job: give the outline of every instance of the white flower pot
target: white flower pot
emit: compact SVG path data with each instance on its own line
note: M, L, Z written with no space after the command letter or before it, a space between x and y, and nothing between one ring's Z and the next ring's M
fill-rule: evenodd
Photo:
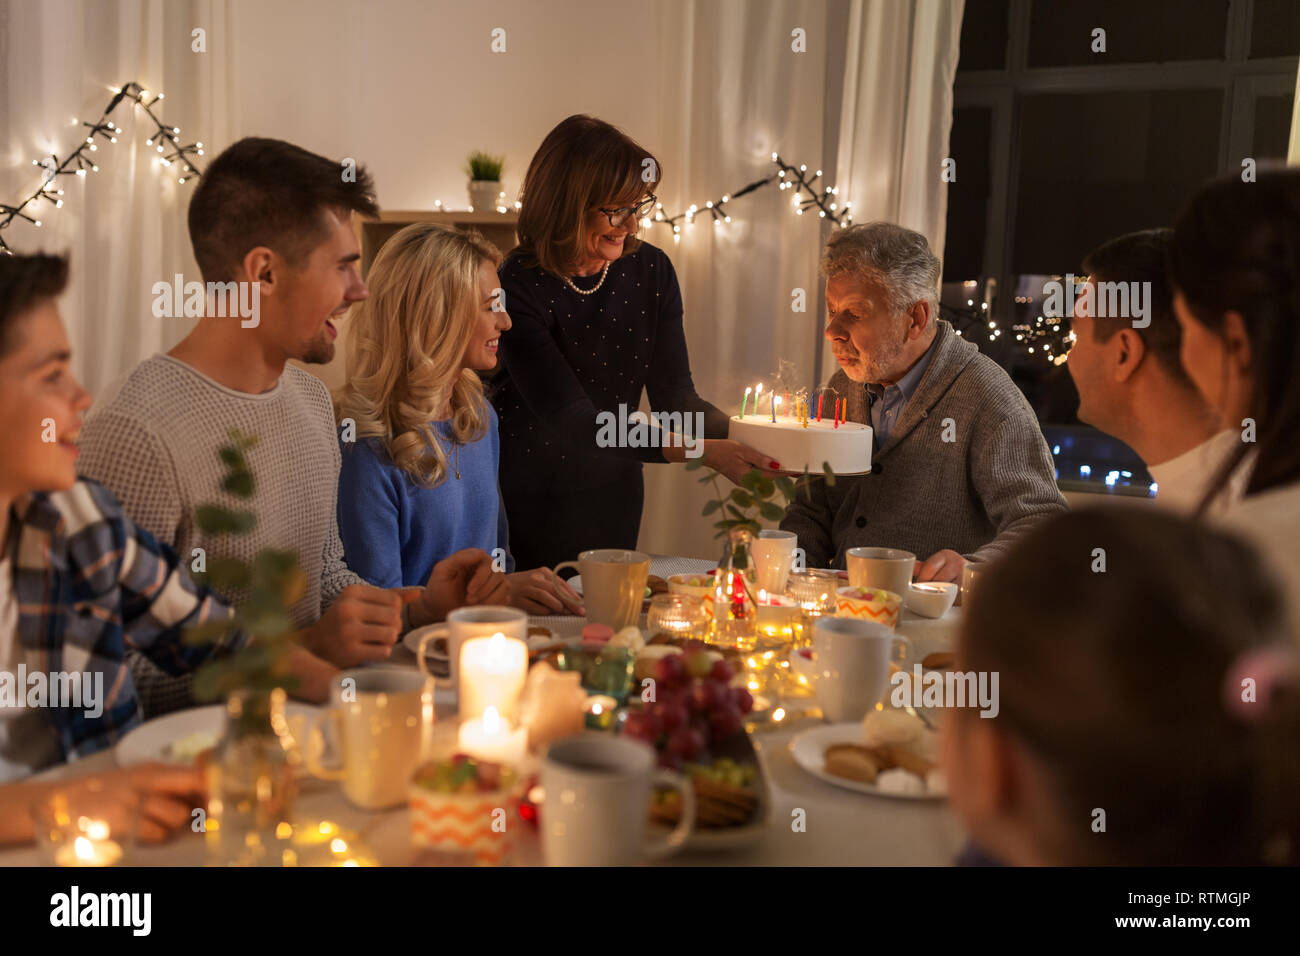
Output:
M470 180L467 185L470 204L475 211L495 211L498 204L503 204L505 200L501 196L501 185L499 181L492 181Z

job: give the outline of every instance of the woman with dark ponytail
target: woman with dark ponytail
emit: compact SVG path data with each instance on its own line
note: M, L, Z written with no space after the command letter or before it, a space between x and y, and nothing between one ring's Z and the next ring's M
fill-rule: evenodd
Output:
M1212 480L1205 500L1213 498L1239 468L1246 476L1243 498L1222 518L1227 526L1246 536L1262 550L1270 570L1285 584L1292 637L1300 639L1300 376L1300 190L1300 169L1263 170L1254 183L1234 177L1218 180L1200 189L1178 217L1170 247L1170 271L1175 290L1175 311L1182 330L1181 362L1205 399L1219 413L1221 427L1240 430L1243 441Z

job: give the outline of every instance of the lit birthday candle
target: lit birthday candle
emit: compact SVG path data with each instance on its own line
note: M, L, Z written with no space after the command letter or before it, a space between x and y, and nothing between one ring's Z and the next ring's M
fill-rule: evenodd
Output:
M752 390L752 387L746 387L743 399L742 400L742 406L739 417L743 420L747 403Z
M820 422L822 417L822 407L824 396L824 392L818 395L817 416L817 421Z
M776 419L777 408L781 403L781 398L773 393L771 407L772 422L775 423Z

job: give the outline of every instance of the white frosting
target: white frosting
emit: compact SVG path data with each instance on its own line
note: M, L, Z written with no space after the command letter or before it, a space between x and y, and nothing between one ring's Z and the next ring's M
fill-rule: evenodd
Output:
M806 428L793 416L778 414L776 423L772 422L770 416L750 414L743 418L731 417L728 438L747 444L778 462L782 471L822 473L827 462L835 474L860 474L870 471L872 448L872 428L855 422L841 422L837 429L830 419L824 417L821 422L811 420Z

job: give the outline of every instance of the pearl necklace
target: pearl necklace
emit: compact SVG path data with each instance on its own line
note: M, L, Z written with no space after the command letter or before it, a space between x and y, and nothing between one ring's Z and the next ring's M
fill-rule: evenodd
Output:
M600 289L607 275L611 263L607 260L602 270L600 279L596 285L590 290L585 290L578 287L574 284L568 276L564 275L560 276L563 280L572 290L581 295L591 295Z

